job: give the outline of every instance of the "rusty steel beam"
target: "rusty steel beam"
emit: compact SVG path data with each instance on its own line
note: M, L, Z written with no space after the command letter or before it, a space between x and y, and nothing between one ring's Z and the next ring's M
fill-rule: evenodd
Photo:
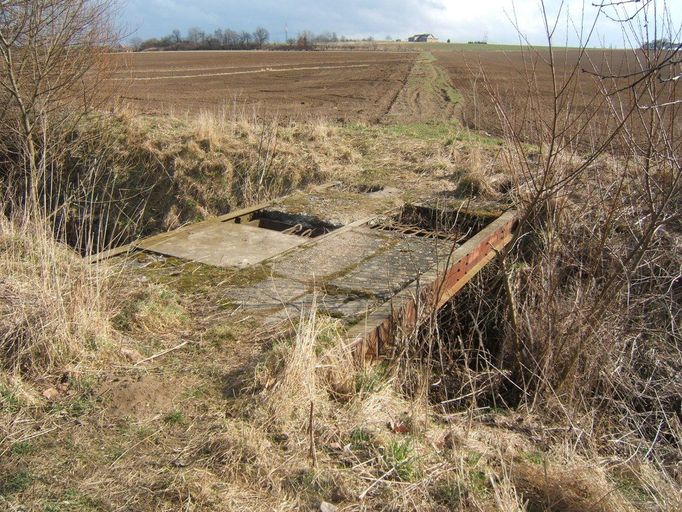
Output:
M363 321L348 330L348 338L355 353L360 359L375 359L385 357L390 352L396 333L412 331L417 326L419 317L437 311L449 300L510 242L517 219L516 211L508 211L451 253L444 265L444 269L433 268L419 277L418 283L403 290L373 312Z

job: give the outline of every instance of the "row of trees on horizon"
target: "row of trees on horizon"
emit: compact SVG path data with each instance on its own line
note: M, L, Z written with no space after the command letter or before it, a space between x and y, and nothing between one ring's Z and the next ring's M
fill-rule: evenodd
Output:
M161 38L152 38L144 40L140 38L131 38L129 46L136 51L141 51L154 49L163 50L213 50L260 49L267 46L270 42L270 34L268 30L262 27L258 27L252 32L229 29L217 29L210 34L199 28L195 27L189 29L184 36L179 29L175 29L168 35ZM346 37L338 35L334 32L324 32L317 34L305 29L295 37L287 39L286 46L300 48L307 48L316 43L325 43L343 41L348 41Z

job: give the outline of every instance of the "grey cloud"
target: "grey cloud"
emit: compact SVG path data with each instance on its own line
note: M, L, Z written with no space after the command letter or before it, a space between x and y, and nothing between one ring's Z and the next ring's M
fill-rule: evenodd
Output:
M380 39L389 34L394 37L404 37L416 32L431 32L441 38L456 41L479 39L487 33L491 42L518 43L516 31L506 15L512 11L512 0L295 0L253 0L249 2L242 0L127 0L126 21L131 28L138 29L134 35L144 38L162 36L177 27L184 32L194 25L209 31L227 27L239 30L251 30L260 25L266 27L277 41L283 39L286 24L290 36L306 29L316 32L332 31L352 37L372 35ZM521 27L532 42L542 44L544 39L538 23L539 13L536 1L516 0L516 9ZM604 45L623 43L619 28L605 23L599 30ZM682 6L677 6L674 14L678 21L682 14ZM549 7L557 7L561 0L547 0ZM579 12L575 7L581 0L569 0L574 12ZM594 9L588 0L585 4L587 10Z

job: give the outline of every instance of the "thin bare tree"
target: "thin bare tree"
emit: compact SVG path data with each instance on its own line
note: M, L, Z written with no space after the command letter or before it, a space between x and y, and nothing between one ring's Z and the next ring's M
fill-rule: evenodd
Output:
M114 28L114 16L117 5L114 0L1 0L0 5L0 130L2 134L0 172L4 188L23 194L24 201L30 199L37 201L41 190L47 186L48 168L62 148L57 134L65 132L96 106L102 76L107 67L106 55L118 43L120 34Z

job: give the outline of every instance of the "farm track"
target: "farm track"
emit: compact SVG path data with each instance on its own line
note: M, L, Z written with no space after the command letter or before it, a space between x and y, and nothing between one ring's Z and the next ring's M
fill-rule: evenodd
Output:
M300 71L315 70L365 68L371 66L368 64L356 64L358 65L336 66L324 66L304 67L282 68L264 68L252 70L227 72L211 73L184 75L176 75L152 77L122 78L112 78L109 80L120 81L126 81L130 80L139 81L168 80L184 79L210 77L238 75L266 73L276 73Z
M415 61L409 73L403 82L403 86L391 103L382 118L382 122L386 123L397 122L415 122L446 121L452 119L456 114L458 103L458 94L452 86L446 72L435 63L435 58L428 52L423 52Z

